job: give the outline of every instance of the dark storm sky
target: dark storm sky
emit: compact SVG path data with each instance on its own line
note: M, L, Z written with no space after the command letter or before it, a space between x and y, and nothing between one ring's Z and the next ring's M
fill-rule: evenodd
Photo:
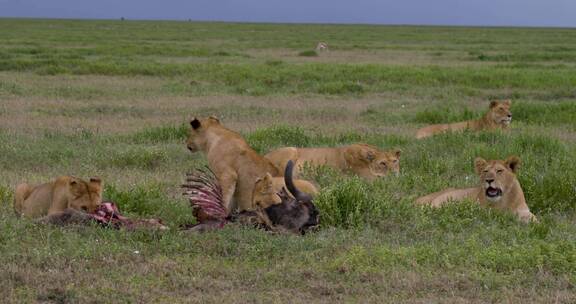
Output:
M547 26L576 27L576 0L421 0L283 0L161 0L157 1L139 0L0 0L0 17L94 18L113 19L123 17L130 19L159 19L227 21L268 22L356 23L399 24L518 26Z

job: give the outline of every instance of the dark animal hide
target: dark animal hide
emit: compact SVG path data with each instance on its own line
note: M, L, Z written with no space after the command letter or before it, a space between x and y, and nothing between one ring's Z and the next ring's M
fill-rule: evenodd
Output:
M284 188L278 195L281 199L281 203L272 205L265 209L257 209L253 211L244 211L240 213L228 214L222 204L221 189L211 171L198 169L191 173L187 174L186 184L181 186L185 189L184 194L188 198L193 210L193 214L197 220L197 224L184 226L183 228L191 231L200 232L219 229L229 222L236 222L241 224L254 226L276 232L289 232L303 235L310 228L319 225L319 214L310 196L302 192L294 186L292 175L294 163L290 160L286 167L284 176L286 186L294 198L290 197Z

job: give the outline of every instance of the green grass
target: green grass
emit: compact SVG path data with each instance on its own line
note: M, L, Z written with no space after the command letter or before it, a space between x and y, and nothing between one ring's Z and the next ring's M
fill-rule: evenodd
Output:
M442 107L435 109L428 109L421 112L417 112L413 120L417 123L434 124L455 122L481 118L482 114L473 113L472 111L465 109L462 111L456 111L451 107Z
M158 302L182 303L187 302L284 302L453 303L457 302L570 303L576 302L576 130L575 59L576 32L570 29L429 27L353 25L244 24L153 21L0 20L0 211L0 295L5 302L107 303ZM224 124L241 133L256 151L263 154L283 146L318 147L364 142L386 149L402 148L401 174L369 182L325 168L306 168L304 175L322 189L315 201L322 217L320 230L303 236L279 235L232 225L220 231L198 235L177 230L180 225L193 222L192 213L179 188L187 171L207 164L202 154L190 154L185 145L190 118L217 115ZM161 218L170 231L117 231L96 227L46 227L12 215L13 187L20 182L41 183L63 174L103 177L105 199L116 201L124 214L133 218ZM448 187L466 187L478 184L472 163L474 158L501 159L516 154L523 160L518 176L531 210L541 222L524 225L510 215L485 209L469 202L438 209L414 207L416 197ZM416 141L415 130L424 125L480 118L492 98L512 98L513 121L510 132L491 132L447 134ZM332 51L310 59L298 53L312 48L320 41L328 41Z
M276 126L272 126L268 128L264 128L247 135L246 138L247 142L259 153L263 154L275 147L288 146L293 146L300 147L309 146L312 141L311 137L301 128L297 127L292 127L284 125L280 125Z
M155 62L145 62L106 59L94 61L59 61L55 63L29 60L10 60L0 61L0 71L34 72L43 75L71 74L78 75L131 76L159 76L181 78L200 77L205 83L207 94L220 92L252 96L296 93L325 94L330 95L350 93L357 94L390 91L405 91L412 87L429 88L440 86L453 86L461 90L479 89L499 89L530 90L545 89L555 92L566 92L571 90L576 78L570 69L550 69L546 68L516 69L507 66L486 68L429 66L423 67L398 67L369 64L355 65L341 63L335 64L311 63L303 66L294 64L275 66L264 64L193 63L187 64L167 64ZM181 90L178 86L171 89ZM8 93L11 87L7 86Z
M318 55L318 53L314 50L305 50L307 51L302 51L298 53L299 56L308 57L317 57Z
M530 103L523 103L514 108L514 118L524 122L524 121L538 125L573 125L574 120L576 117L576 104L572 101L561 101L557 102L537 103L534 102Z
M128 137L131 142L139 144L154 143L159 143L176 141L185 139L187 137L189 126L188 128L188 124L183 124L179 126L173 126L153 127L144 129Z

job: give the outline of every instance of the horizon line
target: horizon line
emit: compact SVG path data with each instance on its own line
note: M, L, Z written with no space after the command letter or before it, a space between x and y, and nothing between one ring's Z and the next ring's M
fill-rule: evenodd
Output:
M0 20L5 19L38 20L87 21L127 21L150 22L181 22L204 23L221 23L244 24L266 24L289 25L348 25L352 26L359 25L384 26L425 27L450 27L473 28L516 28L539 29L576 29L576 26L565 26L543 25L536 26L530 25L476 25L454 24L436 24L426 23L422 24L384 23L358 22L313 22L315 21L299 22L283 21L279 22L275 21L242 21L222 20L184 19L168 19L158 18L146 19L121 17L115 18L94 18L72 17L37 17L15 16L0 16Z

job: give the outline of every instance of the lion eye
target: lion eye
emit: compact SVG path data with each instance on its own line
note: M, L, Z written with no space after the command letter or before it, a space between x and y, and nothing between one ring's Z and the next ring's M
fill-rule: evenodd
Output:
M386 163L384 162L379 163L383 166L386 166Z
M500 174L504 172L502 171L504 170L500 169L498 171L497 169L497 174Z
M488 170L484 170L483 173L488 173Z

